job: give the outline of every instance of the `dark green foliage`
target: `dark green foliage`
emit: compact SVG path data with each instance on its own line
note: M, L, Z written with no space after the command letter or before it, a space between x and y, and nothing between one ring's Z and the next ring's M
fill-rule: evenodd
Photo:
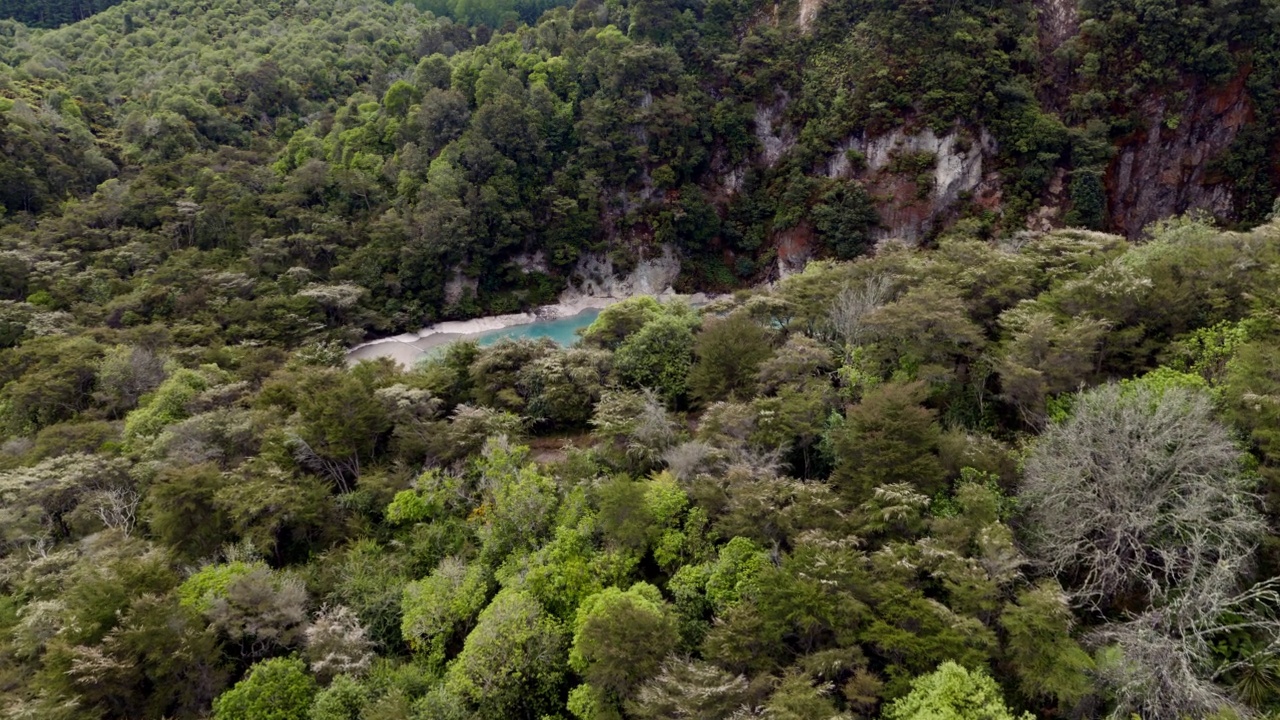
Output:
M770 354L770 337L767 331L746 315L736 313L724 319L711 318L698 335L694 349L697 360L689 374L689 385L692 396L704 403L728 397L744 399L754 395L757 368Z
M942 466L937 455L940 432L933 411L921 405L925 397L925 388L919 383L901 385L892 382L868 392L859 404L849 409L845 421L830 438L836 461L834 477L844 492L857 501L866 500L876 487L899 482L909 483L927 496L935 493L942 478Z
M1070 190L1072 207L1067 217L1067 222L1072 225L1095 229L1101 229L1107 214L1105 190L1100 172L1086 170L1077 170L1072 176Z
M841 259L850 259L865 252L870 241L869 231L877 225L878 220L874 204L864 188L857 184L841 183L825 192L812 210L812 222L820 239L833 255Z
M34 27L56 27L81 20L121 2L121 0L3 0L0 4L0 18L10 18ZM132 22L125 24L124 32L132 32Z

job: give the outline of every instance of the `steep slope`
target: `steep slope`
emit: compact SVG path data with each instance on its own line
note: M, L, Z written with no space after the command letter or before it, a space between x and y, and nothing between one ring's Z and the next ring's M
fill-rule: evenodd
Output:
M802 3L639 1L553 9L534 26L471 27L400 5L342 0L291 2L135 0L51 33L6 25L0 46L0 135L6 149L0 168L16 260L10 300L43 290L56 298L60 277L33 272L39 249L57 246L73 265L92 265L100 252L130 241L147 246L146 260L113 279L109 312L159 320L169 306L139 303L134 273L166 267L181 249L252 279L254 298L276 297L295 308L284 334L295 339L323 327L358 325L377 332L411 329L444 317L508 312L552 299L588 267L609 264L623 275L637 260L679 253L683 288L722 288L772 277L816 256L853 257L885 238L927 243L958 223L989 236L1075 224L1138 237L1148 222L1200 209L1231 225L1257 223L1270 212L1275 187L1277 115L1275 22L1259 5L1062 0L932 3L849 0ZM311 286L348 288L340 293L296 294Z

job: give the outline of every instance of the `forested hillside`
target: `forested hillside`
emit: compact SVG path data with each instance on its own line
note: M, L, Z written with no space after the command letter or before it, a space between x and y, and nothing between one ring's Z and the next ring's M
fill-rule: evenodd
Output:
M88 18L94 14L120 2L120 0L0 0L0 19L13 19L32 27L56 27Z
M1275 539L1280 388L1276 282L1280 224L1237 235L1182 219L1161 225L1139 246L1103 233L1064 231L998 243L950 235L928 252L891 246L855 263L816 262L770 291L743 292L699 310L642 296L606 308L573 349L542 341L459 344L409 371L382 360L345 368L338 347L194 341L199 322L84 326L68 312L32 308L0 365L7 439L0 454L3 548L0 579L0 677L7 718L618 718L932 718L959 702L958 717L1234 717L1276 709L1280 549Z
M372 0L130 0L56 30L0 20L0 715L33 720L213 718L217 720L1009 718L1233 718L1280 714L1280 276L1280 219L1275 216L1280 11L1271 0L911 1L672 0L389 4ZM455 344L408 369L383 359L348 366L344 350L370 336L546 304L601 266L621 275L654 256L679 260L678 289L726 293L702 308L640 295L609 306L569 349L547 341Z
M595 4L553 9L529 27L513 9L499 28L437 19L406 4L328 0L298 2L136 0L53 32L1 25L0 201L7 214L4 296L19 302L36 293L64 311L83 296L81 272L93 264L104 273L95 307L140 323L164 319L177 299L145 302L140 273L241 272L248 301L284 315L268 329L233 328L230 338L295 341L321 323L383 332L408 329L442 318L504 312L549 301L585 256L610 257L621 269L667 244L683 255L686 289L723 289L764 279L811 256L855 257L875 238L897 237L923 243L957 223L981 238L1067 225L1113 230L1134 238L1151 221L1199 208L1229 225L1262 222L1275 196L1277 15L1260 3L984 3L918 4L851 0L773 6L750 2ZM323 301L297 295L307 285L345 288ZM108 271L99 259L122 252L131 260Z

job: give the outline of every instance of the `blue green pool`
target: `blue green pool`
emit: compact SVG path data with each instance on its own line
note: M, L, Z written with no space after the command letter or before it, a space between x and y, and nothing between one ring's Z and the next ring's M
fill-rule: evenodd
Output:
M504 339L529 339L548 338L562 346L568 346L579 340L576 331L591 324L599 314L600 309L587 309L573 316L549 320L542 320L484 332L462 339L476 339L480 345L489 345Z

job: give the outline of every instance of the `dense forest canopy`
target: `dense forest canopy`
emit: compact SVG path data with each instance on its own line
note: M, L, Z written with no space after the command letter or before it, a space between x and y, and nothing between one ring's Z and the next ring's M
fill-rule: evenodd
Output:
M54 30L0 20L0 715L43 720L182 718L314 720L771 718L1240 718L1280 713L1280 310L1280 218L1275 215L1280 12L1271 0L1028 2L668 0L390 4L373 0L130 0ZM606 307L571 348L536 340L454 344L409 368L383 359L348 365L344 350L365 337L553 302L588 267L622 274L657 255L679 258L678 289L723 292L705 307L640 295Z
M61 309L57 286L71 281L29 269L50 238L71 230L81 237L56 252L137 250L134 270L114 270L108 303L150 320L163 308L134 306L132 272L182 265L181 256L247 275L256 296L310 306L298 322L277 323L279 337L299 338L314 321L381 333L416 328L440 318L504 312L549 301L584 256L609 256L620 269L668 244L684 257L685 289L727 288L768 278L794 246L811 255L850 258L887 233L911 231L924 241L958 222L980 237L1011 235L1029 222L1131 230L1130 215L1158 217L1201 206L1244 226L1265 220L1275 193L1277 15L1260 3L1102 3L1081 5L1074 33L1050 51L1044 27L1049 10L1018 0L933 6L849 0L771 9L757 2L579 4L551 9L530 26L512 15L493 27L420 12L413 5L331 0L288 2L134 0L55 31L35 31L13 23L1 26L0 202L6 210L6 243L21 247L23 271L3 288L15 302L43 289ZM299 300L285 275L318 285L360 288L342 309ZM1193 167L1196 182L1148 192Z
M0 19L13 19L29 26L38 27L56 27L88 18L96 13L119 3L122 0L0 0Z

